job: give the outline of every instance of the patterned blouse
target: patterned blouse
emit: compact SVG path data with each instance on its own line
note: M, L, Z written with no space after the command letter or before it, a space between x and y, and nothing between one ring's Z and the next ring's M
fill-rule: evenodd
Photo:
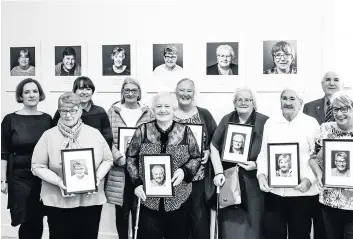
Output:
M184 123L201 124L202 124L202 122L199 113L197 113L191 117L186 119L182 119L175 116L174 115L174 120L177 122ZM203 165L201 165L197 173L193 179L193 181L196 181L201 180L205 178L204 169L205 171L205 166ZM201 150L204 151L205 149L205 145L207 145L206 138L206 134L204 130L203 135L203 146Z
M324 205L345 210L353 210L353 190L341 188L330 188L328 189L324 189L320 194L319 199L320 203L324 204ZM320 147L322 139L353 139L353 132L344 132L338 129L336 122L326 122L328 123L323 123L320 127L318 138L320 142L314 142ZM323 169L323 161L322 157L317 157L317 153L312 152L311 157L316 159L321 169Z
M172 176L179 167L184 171L184 179L179 185L174 187L174 196L170 198L166 198L162 199L157 197L148 197L142 204L152 210L159 210L160 202L164 204L164 211L173 211L179 209L183 203L187 200L191 192L192 186L190 183L200 166L201 160L201 156L197 142L190 128L183 124L173 121L172 125L166 130L162 130L157 124L155 120L141 125L136 130L126 154L127 165L127 169L132 179L133 185L138 186L144 183L144 180L142 166L142 159L141 155L146 154L158 154L163 153L170 154L172 159Z

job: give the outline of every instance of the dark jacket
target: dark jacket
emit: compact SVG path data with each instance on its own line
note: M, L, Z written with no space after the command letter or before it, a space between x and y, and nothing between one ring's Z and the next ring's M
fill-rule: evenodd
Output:
M305 114L315 118L318 122L320 125L325 122L325 113L324 111L325 97L306 103L304 106L303 111L304 115Z
M218 63L215 64L207 67L207 75L219 75L218 67ZM231 63L230 66L231 69L233 73L233 75L238 75L238 65L236 64Z

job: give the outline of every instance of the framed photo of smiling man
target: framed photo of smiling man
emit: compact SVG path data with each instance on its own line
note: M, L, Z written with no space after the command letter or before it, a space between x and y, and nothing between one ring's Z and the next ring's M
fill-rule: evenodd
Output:
M297 74L297 41L293 40L279 40L275 41L272 40L268 41L263 41L263 74Z
M349 139L323 139L323 183L325 187L349 188L353 188L353 174L351 170L351 165L353 164L353 160L352 156L353 154L353 140Z

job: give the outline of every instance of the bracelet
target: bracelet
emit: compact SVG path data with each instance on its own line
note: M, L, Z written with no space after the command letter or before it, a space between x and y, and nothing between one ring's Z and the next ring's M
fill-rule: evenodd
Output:
M214 177L218 175L223 174L224 176L224 173L223 172L215 174L215 176Z

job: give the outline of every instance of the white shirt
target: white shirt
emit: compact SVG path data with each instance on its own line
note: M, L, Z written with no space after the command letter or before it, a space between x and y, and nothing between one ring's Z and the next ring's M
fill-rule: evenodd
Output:
M264 125L264 130L261 150L257 160L258 169L257 174L257 178L261 173L268 177L268 170L267 147L267 143L299 143L299 155L300 181L306 178L311 182L312 186L307 192L303 193L292 188L273 188L270 192L280 196L302 196L317 195L319 191L316 184L316 178L309 164L310 151L314 146L313 139L319 127L319 125L315 118L308 116L301 112L299 112L297 116L290 122L285 119L282 114L281 114L276 117L270 117Z
M154 75L161 76L177 76L182 74L183 72L183 68L178 65L174 65L176 66L172 69L174 70L170 70L164 65L166 64L162 64L155 68L154 73Z
M135 109L131 109L127 108L123 105L121 105L121 110L120 114L127 126L128 127L136 127L136 124L139 119L141 116L142 115L142 111L141 107L139 107Z

